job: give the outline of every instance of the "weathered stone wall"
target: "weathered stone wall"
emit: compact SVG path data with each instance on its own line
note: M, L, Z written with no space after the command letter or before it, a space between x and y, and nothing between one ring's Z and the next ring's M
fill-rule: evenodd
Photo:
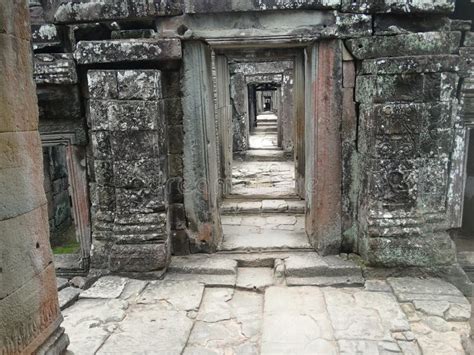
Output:
M94 163L94 179L91 185L93 200L93 232L92 267L100 269L105 269L115 272L152 272L162 270L166 267L170 253L170 246L167 227L166 200L167 165L167 131L161 81L161 72L157 70L92 70L88 72L89 104L89 113Z
M223 96L212 87L210 58L214 49L219 56L228 52L232 82L240 82L233 96L234 120L238 132L248 132L246 85L248 76L257 72L251 63L261 62L261 74L281 73L291 79L290 67L277 67L276 63L295 62L287 53L295 48L307 51L316 43L322 43L321 62L310 63L311 82L306 78L306 100L314 103L305 129L313 128L314 154L306 156L304 169L312 174L305 183L316 184L307 229L314 246L324 252L357 251L371 264L426 266L432 264L447 265L455 262L454 248L445 230L458 226L463 182L464 120L468 120L471 105L472 37L470 23L448 19L447 15L454 9L454 1L367 1L271 0L247 1L169 0L156 2L129 0L120 3L110 0L66 1L47 0L41 8L37 2L32 2L34 48L41 118L48 126L80 132L86 107L85 72L89 72L106 94L91 92L91 144L94 156L87 161L93 192L92 200L95 266L119 272L164 268L171 245L175 254L215 250L220 237L216 193L217 176L229 177L219 165L218 146L222 134L213 112L212 96ZM129 97L132 83L118 84L119 76L127 71L139 83L150 84L139 73L161 72L161 91L157 98L141 97L141 89ZM147 127L152 111L118 112L115 106L128 105L130 100L135 105L158 104L165 113L158 120L157 128ZM93 105L111 104L98 116L108 122L108 126L95 125ZM292 126L285 129L284 145L291 149L296 129ZM231 115L231 102L225 98L216 108L226 117ZM102 141L103 136L124 134L121 146ZM234 149L246 149L246 133L234 138ZM281 116L293 119L294 109L283 102ZM150 252L155 263L145 265L138 253ZM181 44L188 45L188 64L181 62ZM158 163L165 179L151 180ZM254 59L245 48L252 47L259 59ZM155 187L166 186L166 192L159 196ZM109 155L97 156L101 149L109 149ZM331 62L342 52L342 63ZM111 69L114 74L111 83L106 77ZM323 70L330 70L334 77L328 77ZM127 180L132 171L136 179ZM339 47L343 39L347 49ZM295 102L302 102L301 92Z
M58 303L55 274L49 240L47 200L43 189L43 172L41 142L38 132L38 113L33 76L28 5L26 1L5 0L0 3L0 105L0 316L0 353L5 354L59 353L63 352L68 344L68 338L59 326L62 320Z

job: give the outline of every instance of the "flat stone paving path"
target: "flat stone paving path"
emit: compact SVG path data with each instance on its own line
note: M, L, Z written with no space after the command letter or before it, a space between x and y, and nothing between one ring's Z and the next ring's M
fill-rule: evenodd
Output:
M186 280L143 281L111 276L103 277L91 288L82 294L75 304L64 311L64 325L71 341L69 352L76 354L363 354L408 354L441 355L464 354L461 339L469 333L470 304L454 286L438 279L394 278L367 281L363 287L330 287L278 285L270 280L269 269L238 268L236 287L208 287L190 277ZM205 271L213 266L208 264Z

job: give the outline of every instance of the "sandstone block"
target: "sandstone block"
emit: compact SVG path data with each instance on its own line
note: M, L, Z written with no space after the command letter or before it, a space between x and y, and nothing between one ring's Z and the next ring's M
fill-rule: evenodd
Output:
M126 70L117 72L118 94L118 98L124 100L155 100L162 97L161 80L161 72L154 70Z
M134 161L114 161L113 166L114 182L116 187L123 188L133 188L137 189L142 188L154 188L158 189L164 182L163 171L160 170L160 163L158 159L142 159Z
M376 35L390 35L407 33L445 31L456 31L461 30L451 26L449 19L445 17L435 16L417 17L415 21L413 17L400 14L376 14L374 17L374 30Z
M447 234L443 233L436 234L419 236L419 235L400 237L401 236L390 237L370 238L368 242L368 249L363 253L372 265L397 266L410 266L429 267L433 265L448 265L454 262L455 256L455 248L453 242Z
M90 70L87 74L88 85L89 95L92 98L101 100L110 99L118 99L117 73L116 71L108 70Z
M454 9L454 1L450 0L445 0L437 2L433 2L425 0L417 1L401 1L397 2L379 1L375 2L371 1L363 0L352 1L348 0L342 0L342 9L346 12L381 13L385 12L394 13L439 13L450 14Z
M465 47L474 47L474 32L467 32L465 35L463 45Z
M103 105L107 106L107 114L106 114L109 130L125 131L146 130L157 130L160 122L164 121L161 104L155 101L105 101Z
M79 295L82 291L78 289L73 287L67 287L58 292L58 296L60 309L63 310L67 308L73 304L77 300Z
M397 74L420 73L454 72L460 72L462 63L459 56L455 55L432 55L428 56L391 57L376 59L368 59L363 61L360 69L359 74Z
M401 55L419 55L442 54L447 54L456 53L460 44L461 32L425 32L423 33L417 33L403 34L392 36L378 36L352 39L345 41L346 46L353 56L359 59L366 59L384 57L397 57Z
M158 40L138 39L133 39L129 40L116 40L94 41L82 41L78 43L74 56L79 64L103 63L132 62L143 61L147 62L151 61L180 60L182 56L181 49L181 42L177 39L162 39Z
M65 53L55 53L53 54L35 54L34 59L34 79L37 84L75 84L78 82L75 64L71 54Z
M104 21L117 20L121 19L171 15L176 15L182 12L180 1L172 0L155 1L141 0L125 0L118 3L112 0L103 0L81 1L79 2L68 0L59 5L54 15L55 22L64 23Z
M280 10L291 9L312 9L335 8L339 7L339 1L335 0L329 0L325 1L321 0L302 0L304 1L288 0L279 1L271 0L259 0L253 3L234 0L226 1L213 4L215 6L209 6L209 3L204 0L185 0L185 12L189 14L216 12L250 11Z
M114 157L117 160L137 160L143 158L147 158L158 157L160 153L159 148L160 141L159 141L157 133L152 131L116 131L111 133L111 145Z
M32 25L31 28L33 47L34 50L56 50L61 47L61 39L56 25L52 24L39 24L35 25Z
M455 97L456 93L457 85L459 79L457 75L453 73L430 73L426 74L414 74L376 75L358 76L356 82L356 101L364 103L403 102L419 102L448 101Z
M169 257L169 251L167 245L162 243L163 244L130 244L126 245L122 244L113 246L110 251L109 267L112 272L144 272L160 270L166 267Z
M162 211L165 205L165 201L163 188L151 188L136 188L134 189L116 188L116 210L119 214L142 213L152 213Z

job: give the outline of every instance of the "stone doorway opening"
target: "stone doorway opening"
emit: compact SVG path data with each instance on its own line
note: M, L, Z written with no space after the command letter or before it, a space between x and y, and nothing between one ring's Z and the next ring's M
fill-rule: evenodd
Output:
M296 61L303 56L302 49L280 49L270 48L258 50L247 49L216 52L216 65L227 67L217 71L216 82L223 83L222 87L217 87L215 91L228 90L231 116L217 116L217 122L222 123L218 129L230 125L221 121L230 120L231 131L221 132L220 136L231 133L232 137L232 152L221 157L221 168L231 167L230 185L221 193L221 216L223 239L218 248L222 252L237 251L278 251L292 249L303 249L312 250L305 232L304 197L297 194L296 175L297 160L305 158L295 154L295 148L298 144L304 147L304 130L298 138L295 133L297 124L295 98L297 85L303 87L304 83L301 79L296 84L295 73ZM229 71L229 80L217 77L224 71ZM304 180L304 172L300 178Z
M295 42L290 45L267 44L253 47L243 47L241 43L231 45L190 39L183 44L183 70L184 174L184 202L191 247L195 252L223 252L287 250L316 250L324 254L337 254L341 247L341 209L342 161L340 128L342 115L342 83L336 79L342 71L342 43L337 40L307 43ZM275 189L256 193L243 194L234 188L233 177L236 157L242 160L253 160L250 138L254 132L251 123L257 120L257 84L278 87L280 94L276 108L271 96L267 102L267 107L277 110L277 139L278 163L289 158L290 164L294 164L292 189L273 196ZM257 161L261 167L265 162Z

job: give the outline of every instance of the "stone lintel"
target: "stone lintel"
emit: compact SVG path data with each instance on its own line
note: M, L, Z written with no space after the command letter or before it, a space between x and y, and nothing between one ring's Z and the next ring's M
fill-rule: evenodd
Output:
M182 59L181 45L181 41L177 39L134 39L130 40L117 40L95 41L79 41L74 56L79 64L108 63L127 62L173 61Z
M421 56L390 57L364 60L360 69L359 74L399 74L418 73L441 72L457 72L461 70L461 58L457 55L425 55Z
M92 22L118 20L133 20L161 16L178 15L182 13L181 4L179 0L163 0L159 1L135 0L124 0L120 1L108 0L100 0L78 1L69 0L64 2L57 7L54 17L55 23L69 23Z
M54 53L50 54L35 54L34 59L34 79L37 84L75 84L78 82L76 68L72 54L66 53Z
M211 7L208 0L185 0L185 12L188 14L213 13L222 12L262 11L287 10L306 10L329 9L335 9L340 7L340 0L285 0L281 1L271 0L241 1L237 0L217 1L212 3Z
M403 34L392 36L379 36L350 39L345 42L348 49L356 59L367 59L385 57L397 57L403 55L409 56L412 55L433 55L457 53L460 45L461 37L461 32L428 32Z

